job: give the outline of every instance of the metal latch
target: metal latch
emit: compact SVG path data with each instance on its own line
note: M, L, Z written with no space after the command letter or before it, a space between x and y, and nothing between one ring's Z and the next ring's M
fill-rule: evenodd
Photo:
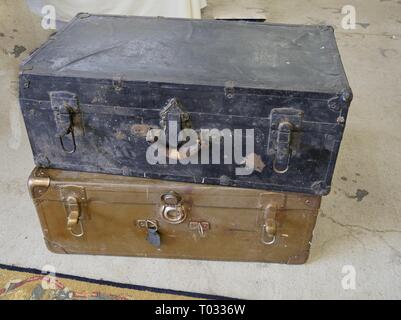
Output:
M80 237L84 235L83 219L84 217L83 211L87 201L85 189L79 186L67 185L69 186L63 186L60 190L61 198L64 204L67 216L66 229L75 237Z
M50 97L51 107L53 111L56 124L56 129L57 131L56 136L59 138L62 149L67 153L74 153L76 150L76 145L74 127L74 122L76 115L80 113L77 96L73 93L68 92L64 91L54 91L49 93ZM69 135L71 136L72 144L71 149L66 149L64 141L64 137Z
M167 145L171 148L178 148L177 138L180 131L186 128L191 128L191 123L189 114L183 110L183 106L182 105L177 98L173 98L168 101L166 106L160 111L160 126L164 129L165 133L166 141Z
M203 221L190 221L189 224L189 229L193 231L197 231L200 236L203 237L205 236L205 231L209 231L210 230L210 226L209 222Z
M166 222L173 224L178 224L182 222L186 219L187 214L186 209L183 204L182 198L177 192L171 191L166 193L161 196L161 201L162 203L160 209L160 214L162 219Z
M274 243L276 239L277 228L276 219L277 211L277 207L274 205L268 205L265 210L264 215L264 223L262 226L262 242L265 244L269 245Z
M291 158L296 152L298 140L298 133L302 127L303 113L301 110L290 108L278 108L271 111L270 119L271 123L270 127L268 155L273 157L273 170L277 173L285 173L289 168Z
M72 196L69 196L66 201L67 219L67 228L72 235L76 237L80 237L83 236L84 232L82 223L81 214L79 203L76 197Z

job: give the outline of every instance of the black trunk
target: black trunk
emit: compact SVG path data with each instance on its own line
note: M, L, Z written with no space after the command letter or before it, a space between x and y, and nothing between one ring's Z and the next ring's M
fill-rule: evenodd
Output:
M51 168L118 174L190 182L309 193L322 195L328 193L352 95L341 63L332 28L325 26L302 26L239 22L91 15L79 14L72 22L54 36L24 63L20 77L20 102L32 148L36 165ZM145 155L151 141L146 137L150 128L167 129L170 120L177 120L180 128L205 129L254 129L255 150L249 157L254 157L255 171L249 175L236 175L235 170L240 164L148 164Z

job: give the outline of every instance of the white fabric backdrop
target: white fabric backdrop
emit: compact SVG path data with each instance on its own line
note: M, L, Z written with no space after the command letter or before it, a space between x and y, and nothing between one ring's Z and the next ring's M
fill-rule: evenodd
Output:
M157 16L201 19L201 9L207 5L206 0L117 0L114 1L110 0L27 0L30 7L36 13L40 14L41 10L44 5L53 5L56 10L56 19L60 21L68 21L79 12L87 12L95 14L114 14L127 15L150 16Z

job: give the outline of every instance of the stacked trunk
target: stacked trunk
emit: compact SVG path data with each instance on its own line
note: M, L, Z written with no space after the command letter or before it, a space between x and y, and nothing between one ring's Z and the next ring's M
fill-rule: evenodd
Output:
M241 260L292 263L304 263L308 257L312 234L322 196L328 193L352 95L341 63L332 28L325 26L297 26L239 22L109 16L80 14L63 29L53 36L23 64L20 76L20 102L33 152L36 168L29 180L30 191L38 212L48 249L61 253L82 253L226 260ZM177 140L180 130L192 130L196 138L189 149L189 163L183 161L182 148L189 144ZM157 151L157 161L149 160L149 149L157 145ZM204 137L205 130L229 133L223 137L211 135ZM215 162L211 149L217 145L221 162ZM228 151L225 144L227 137L233 139Z

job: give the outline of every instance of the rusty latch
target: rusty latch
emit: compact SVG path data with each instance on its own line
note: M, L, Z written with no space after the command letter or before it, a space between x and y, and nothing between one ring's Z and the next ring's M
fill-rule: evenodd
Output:
M74 153L76 150L76 145L74 127L74 119L76 115L80 113L80 109L78 103L77 96L73 93L68 92L64 91L54 91L49 93L50 97L51 107L53 111L56 124L56 129L57 131L56 136L59 138L61 147L66 153ZM64 138L69 135L71 135L71 140L72 145L70 149L66 149L64 142Z
M189 113L185 112L181 103L177 98L173 98L168 101L166 106L160 111L160 126L164 129L166 140L167 145L171 148L177 148L179 147L176 140L180 131L187 128L191 128L191 122ZM170 140L170 135L172 137Z

